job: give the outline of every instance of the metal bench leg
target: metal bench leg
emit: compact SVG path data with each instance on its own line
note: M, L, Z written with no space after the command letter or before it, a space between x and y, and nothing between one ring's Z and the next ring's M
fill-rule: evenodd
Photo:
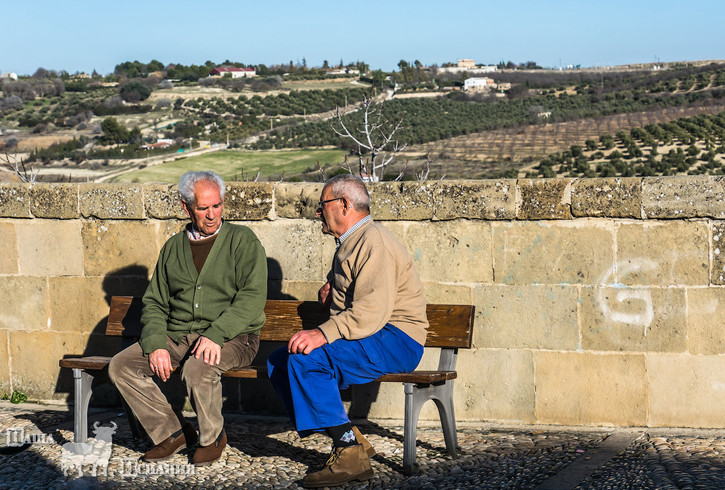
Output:
M74 388L74 443L83 443L87 442L88 435L88 408L92 390L92 386L93 376L89 374L84 370L79 368L73 368Z
M454 457L458 457L458 449L456 423L453 402L453 381L448 381L443 385L435 387L435 394L433 399L438 409L443 431L446 448L449 454Z
M412 383L404 383L405 399L404 441L403 470L404 474L411 475L418 471L418 467L416 463L416 453L417 423L422 406L429 398L423 393Z

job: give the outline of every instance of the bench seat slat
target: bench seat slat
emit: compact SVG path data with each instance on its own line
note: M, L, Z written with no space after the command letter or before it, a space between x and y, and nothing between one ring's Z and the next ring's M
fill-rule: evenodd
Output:
M437 383L458 378L457 377L457 371L412 371L414 372L407 373L387 374L380 377L375 381L382 382L398 382L424 384Z
M457 375L456 371L416 371L409 373L388 374L380 377L375 381L382 382L407 382L423 384L442 382L447 380L456 379ZM73 369L102 370L109 364L111 357L101 356L88 356L90 357L61 359L59 362L60 367ZM249 367L238 368L226 371L222 377L250 379L263 379L267 377L267 370L266 366L247 366Z
M109 364L111 357L103 356L88 356L88 357L60 359L59 363L60 367L74 369L100 370L104 368Z

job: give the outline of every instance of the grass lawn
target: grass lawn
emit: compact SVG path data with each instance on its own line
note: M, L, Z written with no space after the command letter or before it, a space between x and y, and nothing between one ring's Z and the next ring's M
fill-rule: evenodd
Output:
M260 181L279 180L282 175L287 179L317 167L318 161L321 166L330 165L335 166L343 161L344 150L287 150L265 151L236 151L226 150L178 160L123 174L115 178L110 182L143 183L152 182L177 183L182 174L191 170L212 170L228 181L254 180L257 171L261 171Z

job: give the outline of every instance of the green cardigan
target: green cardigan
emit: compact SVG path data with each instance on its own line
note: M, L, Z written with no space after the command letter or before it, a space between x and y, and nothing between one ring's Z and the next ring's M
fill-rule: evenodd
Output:
M252 231L247 227L224 222L201 271L198 275L193 262L191 249L186 231L177 234L170 238L162 248L152 279L143 297L142 330L139 342L146 356L158 348L166 348L166 335L177 343L188 333L195 332L208 338L219 345L243 333L258 333L265 321L264 309L267 290L267 274L266 255L263 247Z

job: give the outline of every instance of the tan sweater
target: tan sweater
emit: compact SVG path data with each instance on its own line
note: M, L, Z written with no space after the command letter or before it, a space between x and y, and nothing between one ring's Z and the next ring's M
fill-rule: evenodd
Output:
M336 252L328 278L331 282L331 318L319 327L324 333L330 343L341 338L351 340L365 338L377 332L387 323L394 325L423 346L427 332L426 304L422 284L414 267L412 257L398 240L381 225L370 220L348 237Z

